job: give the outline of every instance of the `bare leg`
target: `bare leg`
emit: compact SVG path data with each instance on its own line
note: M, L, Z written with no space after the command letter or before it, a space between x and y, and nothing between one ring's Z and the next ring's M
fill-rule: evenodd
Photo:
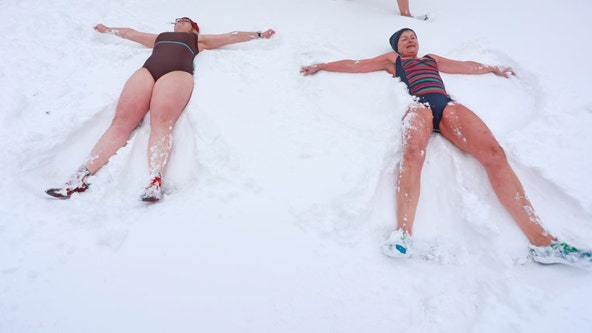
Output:
M172 149L173 129L176 122L186 106L192 94L194 82L192 75L188 73L179 71L174 71L163 76L155 83L150 104L150 116L151 130L148 149L149 170L151 174L164 174Z
M87 176L93 174L99 170L120 148L124 146L129 138L130 134L147 112L154 82L153 78L145 68L141 68L134 73L127 81L122 91L112 123L93 148L90 155L84 163L70 178L62 188L53 188L46 190L46 193L54 197L65 199L69 198L74 192L83 192L88 189Z
M84 165L89 170L92 175L98 170L122 147L126 144L131 134L148 111L154 81L151 75L145 68L141 68L132 75L125 84L118 102L115 116L110 126L98 141Z
M489 129L481 119L469 109L461 104L456 103L446 107L440 126L441 134L459 148L475 157L484 167L497 197L517 223L530 242L536 246L547 246L556 238L542 227L541 223L525 193L521 183L508 162L505 153Z
M409 7L409 0L397 0L398 7L400 12L400 15L403 16L411 17L411 15Z
M398 167L396 194L397 218L397 228L407 232L411 235L418 201L420 193L420 181L421 173L425 157L426 149L433 127L431 110L419 104L417 104L409 109L403 120L403 148L402 157Z

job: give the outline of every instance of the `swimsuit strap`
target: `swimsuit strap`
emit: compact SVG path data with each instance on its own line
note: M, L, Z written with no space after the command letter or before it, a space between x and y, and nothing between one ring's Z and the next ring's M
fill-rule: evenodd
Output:
M402 65L401 57L399 56L398 55L395 63L396 69L396 76L400 78L402 82L404 82L407 86L409 85L405 70L404 69Z

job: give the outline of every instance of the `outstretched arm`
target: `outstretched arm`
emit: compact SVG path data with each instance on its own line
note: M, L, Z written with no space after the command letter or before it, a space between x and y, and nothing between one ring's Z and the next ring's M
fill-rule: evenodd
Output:
M453 60L432 54L429 55L437 61L439 70L444 73L453 74L481 74L492 73L507 78L515 74L512 68L503 66L494 66L486 65L473 61L461 61Z
M395 66L394 64L397 57L397 53L391 52L373 58L361 60L342 60L326 63L320 63L302 67L301 72L306 76L314 74L320 71L340 72L349 73L364 73L385 70L392 74L394 77L395 73Z
M210 35L199 35L198 39L199 49L215 49L226 45L248 41L261 38L268 39L272 37L275 33L275 30L269 29L263 32L247 32L235 31L228 33L224 34Z
M108 27L102 24L98 24L93 28L97 31L101 33L111 33L120 37L126 39L139 43L149 48L153 48L157 35L137 31L133 29L129 28L114 28Z

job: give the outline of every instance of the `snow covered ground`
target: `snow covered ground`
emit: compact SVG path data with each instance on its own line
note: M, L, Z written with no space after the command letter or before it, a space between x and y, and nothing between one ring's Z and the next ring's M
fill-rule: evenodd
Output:
M414 236L419 255L406 261L383 257L378 247L394 226L393 171L399 156L400 123L408 98L402 85L385 73L355 74L325 73L305 78L298 72L301 66L323 61L369 58L389 51L388 37L397 29L410 26L418 33L421 54L435 53L449 58L512 66L519 75L508 80L492 75L442 75L450 93L481 116L497 136L547 228L561 238L579 246L592 248L592 203L591 150L592 106L589 34L592 30L589 0L552 1L468 0L411 0L412 14L429 13L433 19L425 22L398 16L395 0L252 0L197 1L181 0L80 1L2 0L0 4L0 100L0 139L2 186L0 192L0 333L125 332L586 332L592 328L592 272L565 266L541 266L529 260L526 239L495 197L480 165L437 135L430 139ZM182 15L197 19L204 33L276 29L276 36L198 54L193 98L175 128L175 151L165 181L167 196L160 204L143 204L138 198L147 181L146 149L149 131L148 120L110 162L93 177L91 189L64 202L44 196L44 189L60 185L80 165L111 120L123 83L151 53L143 46L92 30L97 22L155 33L173 30L169 22Z

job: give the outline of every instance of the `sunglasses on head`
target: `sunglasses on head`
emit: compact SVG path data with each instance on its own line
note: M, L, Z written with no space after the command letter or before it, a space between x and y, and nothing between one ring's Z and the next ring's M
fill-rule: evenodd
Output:
M175 19L175 24L176 24L180 22L186 22L190 23L193 29L199 33L200 30L198 24L189 18L187 17L181 17L183 18L179 18Z

